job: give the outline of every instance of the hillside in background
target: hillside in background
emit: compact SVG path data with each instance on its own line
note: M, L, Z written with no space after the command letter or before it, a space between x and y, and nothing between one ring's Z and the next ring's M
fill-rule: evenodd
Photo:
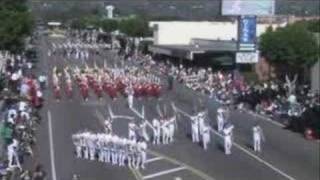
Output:
M91 14L105 14L105 5L113 5L116 7L115 14L119 16L123 16L141 14L154 19L160 19L207 20L221 19L220 14L221 0L103 0L105 1L95 0L91 1L87 0L37 0L29 2L32 9L38 16L48 20L55 20L68 19ZM276 0L276 14L279 15L315 16L319 15L320 0Z

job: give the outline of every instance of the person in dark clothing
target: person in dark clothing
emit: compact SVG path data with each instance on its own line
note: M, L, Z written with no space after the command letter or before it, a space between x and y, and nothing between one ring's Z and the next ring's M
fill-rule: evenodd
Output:
M174 79L171 73L170 75L169 73L168 77L167 82L168 80L168 90L172 90L173 88L173 80L174 82L173 78Z
M44 180L46 176L46 173L43 169L42 165L37 165L35 171L33 173L32 180Z

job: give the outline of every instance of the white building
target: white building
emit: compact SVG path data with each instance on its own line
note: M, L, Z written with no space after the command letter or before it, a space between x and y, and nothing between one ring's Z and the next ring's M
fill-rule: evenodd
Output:
M197 39L220 40L238 40L238 25L236 21L232 22L213 22L203 21L199 22L185 21L161 21L157 22L156 21L148 23L153 30L154 45L186 45L190 43L192 39ZM270 24L257 24L257 36L259 36L266 31ZM287 24L271 24L273 28L281 27Z

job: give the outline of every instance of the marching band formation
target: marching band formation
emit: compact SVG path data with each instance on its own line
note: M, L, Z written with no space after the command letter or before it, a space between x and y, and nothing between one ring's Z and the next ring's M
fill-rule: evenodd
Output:
M80 89L84 87L94 89L96 93L98 89L107 91L105 83L118 82L115 88L121 93L128 97L128 105L131 111L136 115L139 122L133 117L125 116L117 116L113 114L112 110L108 107L110 117L106 119L104 123L105 129L105 133L95 134L88 132L78 133L72 136L73 141L76 148L76 153L78 158L83 158L93 160L97 160L115 165L139 168L145 168L147 145L148 142L152 142L154 145L174 143L174 139L175 131L178 127L177 118L179 114L183 115L190 120L191 128L192 142L197 143L202 145L204 150L207 150L211 140L211 134L214 129L210 126L210 122L208 112L204 107L198 112L191 115L180 109L174 103L170 103L174 113L171 117L168 114L165 105L162 111L159 105L156 106L159 117L155 117L151 120L145 119L144 106L139 113L135 108L133 102L133 96L137 97L137 94L142 94L135 87L132 82L144 83L151 79L141 75L132 76L139 73L128 70L112 69L105 68L106 71L96 68L91 69L87 67L83 70L76 69L73 71L64 68L64 76L66 83L71 82L71 76L68 72L73 72L73 78L75 78ZM226 156L230 154L233 142L233 134L234 126L228 121L229 115L227 107L223 106L218 108L216 117L217 123L217 132L220 133L224 140L224 148ZM122 138L116 135L112 129L113 119L117 118L128 119L128 138ZM263 133L261 127L257 125L253 127L253 143L254 151L261 152L261 143L264 139ZM61 76L54 68L53 79ZM82 94L86 100L87 96L85 93L81 90ZM117 77L125 81L116 81ZM154 77L154 81L148 82L160 82ZM103 81L95 81L97 79L103 79ZM152 133L151 137L149 134L150 130ZM126 75L130 73L130 76Z
M83 132L72 135L72 139L74 144L76 148L76 154L77 158L82 158L93 161L94 160L98 160L99 162L110 163L113 165L126 166L126 165L131 168L145 168L145 163L147 159L147 143L142 140L137 141L124 138L114 135L106 133L95 134L90 132Z
M74 43L69 41L69 42L59 44L53 43L51 45L51 49L47 51L49 57L54 56L54 57L58 57L62 56L67 59L84 60L88 60L95 55L99 55L101 50L104 49L109 49L111 45L107 44L92 44L80 42Z
M76 157L92 160L97 160L115 165L139 168L145 168L146 155L147 147L147 143L152 141L154 145L173 143L174 141L174 133L177 128L177 115L182 114L190 119L192 136L192 142L202 144L204 150L207 150L211 139L211 132L214 131L209 124L208 113L204 108L194 115L190 115L177 107L172 103L172 107L175 113L171 117L164 115L158 106L159 117L152 120L151 123L145 118L144 107L140 113L134 107L130 108L137 116L140 120L140 122L136 123L133 117L128 116L114 115L110 107L108 108L110 117L105 120L105 133L95 134L89 132L77 133L72 136L73 142L76 148ZM227 121L228 113L225 107L220 107L217 112L217 121L223 121L218 123L217 131L220 133L224 140L224 149L226 155L230 155L233 142L233 135L234 125ZM128 128L128 137L124 138L117 136L112 130L113 119L117 119L115 118L129 119ZM265 139L261 128L258 124L253 127L253 145L254 151L261 152L261 144ZM147 128L152 130L152 136L149 135Z
M167 114L166 110L162 111L160 110L160 106L157 106L157 110L159 114L159 117L156 117L152 119L151 123L145 118L144 109L145 108L142 108L142 112L140 114L134 107L130 108L141 120L142 120L140 124L137 124L133 122L133 121L128 124L128 131L129 139L138 140L136 139L142 138L148 142L150 141L150 137L148 133L147 128L148 127L152 130L153 134L152 139L152 143L156 145L173 143L174 142L174 138L175 130L177 127L176 115L170 116Z
M84 100L88 100L89 96L89 91L92 91L98 99L102 98L104 93L114 100L121 95L127 98L127 104L130 110L135 114L137 118L126 116L115 116L109 106L109 117L104 119L105 133L93 133L86 131L72 135L72 139L75 146L77 158L82 158L90 160L96 160L114 165L125 166L136 168L145 168L145 164L147 157L147 143L151 143L155 145L174 143L175 132L178 127L178 120L182 120L179 115L183 116L190 121L186 121L191 126L191 137L193 143L201 144L204 150L208 150L208 146L211 141L211 133L216 132L220 134L223 139L225 154L230 155L233 142L233 134L234 126L228 121L229 115L227 108L223 106L218 108L216 117L217 125L217 129L211 128L208 112L203 106L197 113L190 114L180 109L172 102L171 105L173 111L173 115L169 115L165 105L162 111L159 105L155 106L159 116L150 119L146 119L143 105L140 113L134 108L134 99L142 97L153 97L157 98L161 95L162 85L159 77L152 73L150 67L146 68L148 64L152 66L155 64L147 60L145 65L140 66L136 64L125 65L123 58L112 66L108 66L105 60L102 67L94 61L92 68L87 65L86 61L91 60L94 55L99 55L100 48L110 48L105 45L98 45L82 43L74 43L68 42L64 44L52 44L52 49L48 52L48 56L62 56L62 58L69 59L83 60L84 67L80 68L76 66L65 67L61 70L54 66L52 73L52 80L54 96L57 100L61 99L63 90L68 98L74 97L74 87L78 87L81 95ZM112 128L115 118L120 118L129 120L128 125L128 136L125 138L115 134ZM261 152L261 144L264 138L261 126L257 125L252 128L253 138L253 147L254 151ZM192 86L192 77L188 77L180 73L180 77L185 81L187 86L197 89L197 87ZM197 75L197 78L205 78L207 72L203 72ZM159 67L157 70L163 73L163 68ZM215 78L211 75L208 82ZM216 76L221 79L221 73ZM129 63L133 60L129 58Z
M138 68L129 67L117 68L108 68L104 63L104 68L100 68L95 64L93 68L89 68L88 65L81 69L77 67L72 70L67 67L63 69L63 73L55 68L57 67L53 68L52 78L54 95L57 100L61 99L61 89L62 81L64 82L65 90L67 97L71 98L73 95L73 82L76 82L77 87L80 89L80 92L84 100L88 100L89 94L89 90L92 89L95 95L100 99L105 92L112 100L116 99L119 95L123 95L128 97L128 105L132 107L134 97L138 98L141 97L153 97L158 98L161 93L161 83L159 78L152 74L145 71L139 71Z

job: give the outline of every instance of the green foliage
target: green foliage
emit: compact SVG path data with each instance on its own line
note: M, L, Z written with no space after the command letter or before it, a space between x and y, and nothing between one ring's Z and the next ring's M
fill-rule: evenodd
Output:
M148 21L146 18L139 16L135 16L127 18L119 19L103 19L97 16L88 16L80 19L76 19L71 22L71 28L77 29L81 29L90 27L97 28L101 28L106 32L111 32L116 30L120 30L123 33L131 37L143 37L150 36L152 32L151 31L148 26Z
M288 66L288 69L300 69L314 63L319 55L319 45L316 40L314 34L308 31L307 27L300 23L296 23L287 26L283 28L279 28L275 30L268 29L268 31L261 36L260 43L260 48L262 55L268 59L268 61L276 65L283 65Z
M151 32L148 26L148 20L142 17L138 16L130 18L121 20L119 24L119 30L125 34L131 37L145 37L150 35L151 33Z
M85 22L81 19L75 19L73 20L72 20L70 25L72 29L84 29L86 25L85 26Z
M319 33L320 33L320 19L316 19L312 20L304 20L296 22L296 24L298 24L307 28L310 32Z
M83 17L79 19L74 19L71 23L71 28L78 29L82 29L91 27L94 28L99 28L100 26L100 21L98 17L93 15L91 16L89 16Z
M17 0L13 1L5 0L0 0L0 18L1 22L0 31L0 49L4 50L8 50L12 52L18 52L22 50L24 46L24 38L31 34L32 30L33 19L25 4L24 5L25 0Z
M100 24L101 28L106 32L110 32L114 31L118 29L119 24L117 20L107 19L105 19L101 21Z
M320 19L316 19L318 20L314 20L308 21L308 23L307 27L309 31L313 32L320 33Z
M87 27L98 28L100 25L99 17L98 19L97 16L91 15L93 16L88 16L81 19L82 20L84 25Z

